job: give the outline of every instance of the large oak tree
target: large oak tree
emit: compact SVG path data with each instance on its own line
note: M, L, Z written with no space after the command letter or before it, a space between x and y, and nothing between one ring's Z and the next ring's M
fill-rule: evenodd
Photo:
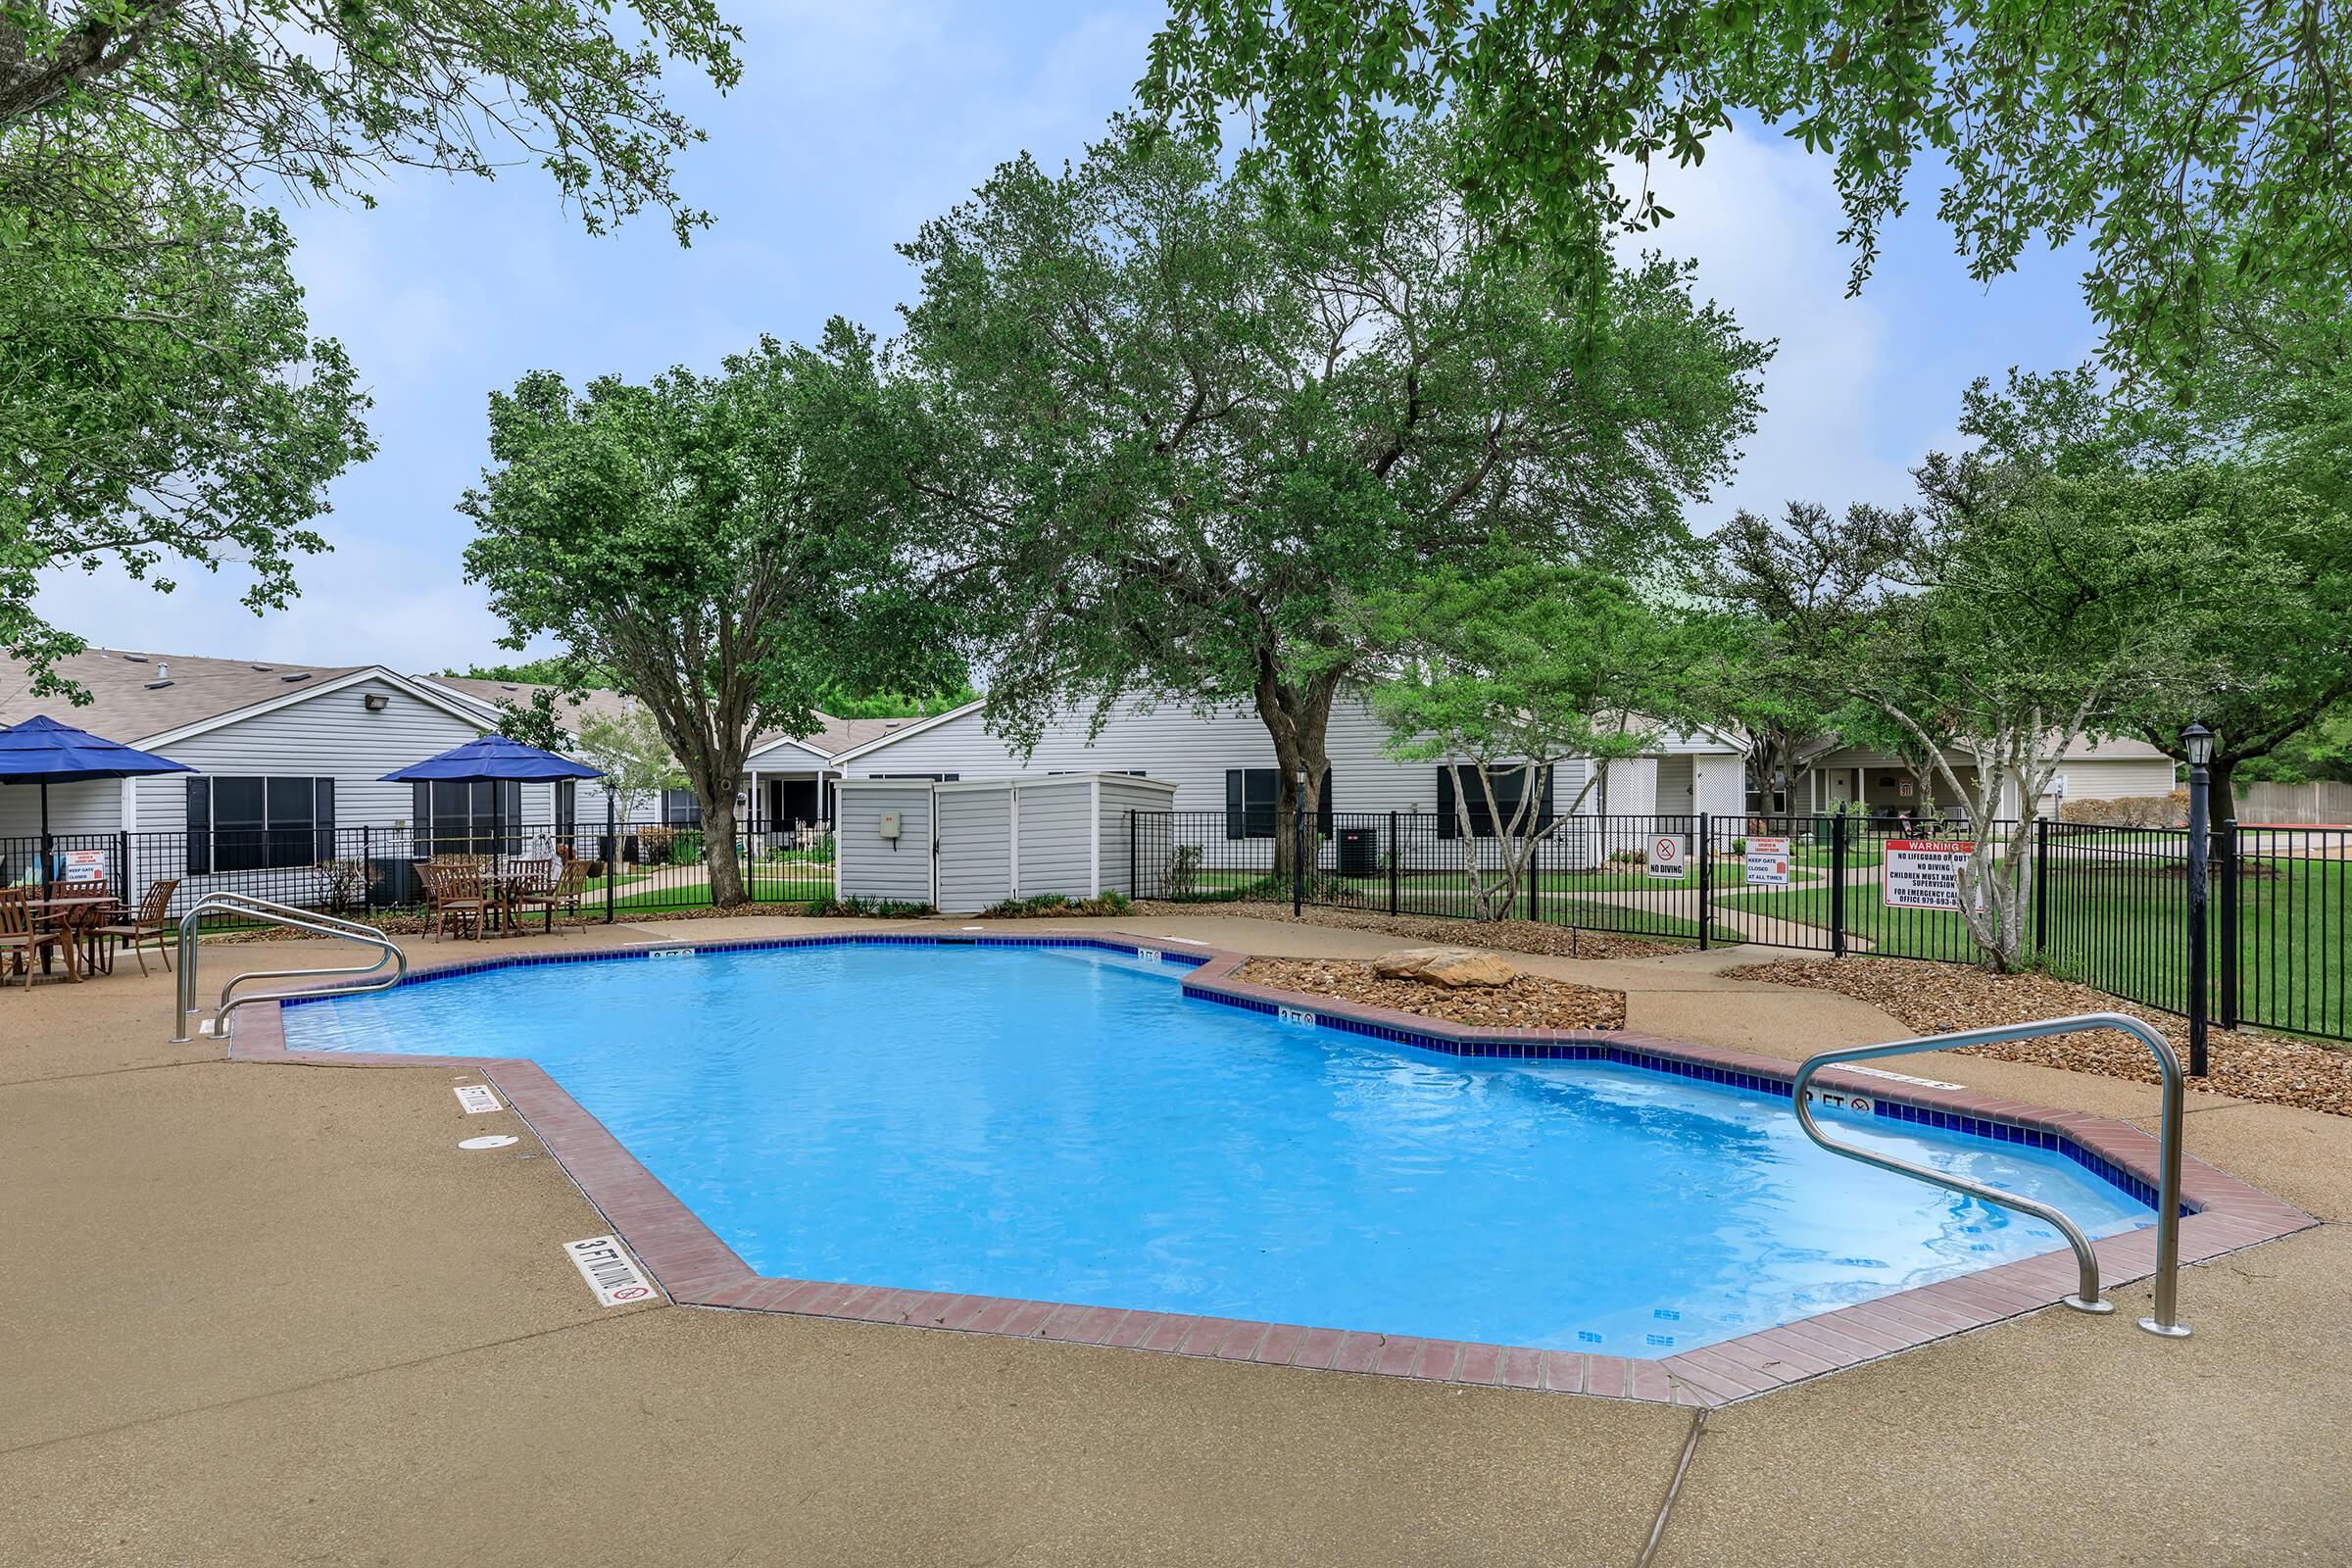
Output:
M2116 357L2167 380L2205 354L2215 299L2244 280L2342 279L2352 269L2352 19L2341 0L2170 0L2146 6L2038 0L1642 0L1595 5L1587 0L1176 0L1142 87L1148 104L1199 134L1242 122L1257 133L1250 154L1307 179L1341 186L1379 167L1399 119L1454 114L1477 127L1453 145L1455 174L1483 213L1528 224L1588 277L1606 264L1608 227L1646 231L1669 219L1646 172L1659 163L1694 163L1740 111L1834 160L1859 286L1887 221L1918 202L1920 178L1941 173L1937 209L1975 278L2007 271L2030 243L2089 242L2085 293Z
M0 651L27 660L44 689L52 662L81 644L32 612L32 589L45 569L116 564L167 590L177 567L248 569L255 610L284 605L299 557L327 547L317 526L328 480L369 453L354 372L334 343L310 338L281 222L255 203L281 189L301 200L373 200L372 190L399 168L487 176L517 162L536 163L592 233L651 208L666 215L682 241L708 220L674 190L672 159L701 135L664 97L663 66L686 62L722 91L738 79L734 32L709 0L542 0L523 6L456 0L0 0Z
M822 725L815 701L834 689L924 688L960 674L942 630L907 580L904 518L857 479L874 466L855 450L865 413L887 397L868 338L836 320L817 350L766 342L727 361L716 377L676 369L642 386L605 377L576 392L554 373L534 373L490 401L492 469L461 505L480 530L464 555L469 579L484 582L516 649L539 634L560 642L572 669L606 671L649 710L700 803L713 903L724 907L745 902L734 810L749 749L760 734L811 735Z
M1724 476L1754 417L1765 348L1742 337L1726 311L1692 302L1683 270L1651 259L1609 271L1594 332L1541 262L1499 253L1446 184L1446 151L1433 134L1319 205L1292 187L1230 175L1205 149L1117 128L1078 166L1054 174L1022 158L906 247L924 276L902 345L931 423L915 486L941 527L938 547L974 609L976 648L989 666L990 722L1019 746L1072 708L1101 715L1118 698L1252 709L1268 730L1287 812L1329 772L1325 731L1335 698L1379 651L1355 643L1346 606L1506 545L1539 563L1639 564L1682 534L1682 505Z

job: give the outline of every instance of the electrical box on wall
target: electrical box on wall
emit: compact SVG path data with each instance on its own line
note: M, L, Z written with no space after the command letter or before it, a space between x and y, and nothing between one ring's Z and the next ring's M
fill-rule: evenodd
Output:
M884 810L878 814L878 833L880 838L890 841L897 841L902 835L902 818L899 810Z

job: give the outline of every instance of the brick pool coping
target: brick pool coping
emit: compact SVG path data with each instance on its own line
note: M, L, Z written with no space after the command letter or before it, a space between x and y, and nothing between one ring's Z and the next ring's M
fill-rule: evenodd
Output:
M532 1059L287 1049L279 1007L262 1006L236 1020L231 1059L348 1066L457 1067L477 1073L495 1086L675 1304L918 1327L1448 1383L1707 1406L1737 1401L2055 1304L2076 1287L2075 1259L2065 1248L1653 1359L1174 1313L760 1276ZM1472 1028L1426 1016L1270 988L1235 977L1249 955L1080 934L1036 937L854 933L774 939L651 942L618 949L456 959L412 967L405 985L492 968L641 957L662 952L741 951L866 944L1086 947L1193 966L1181 982L1187 996L1426 1050L1487 1059L1603 1059L1786 1096L1796 1064L1628 1031ZM1815 1078L1825 1099L1867 1097L1874 1115L1976 1131L2054 1149L2131 1188L2155 1189L2157 1139L2121 1120L1831 1068ZM2184 1265L2316 1225L2311 1215L2196 1159L2183 1157L2180 1260ZM2154 1270L2153 1226L2093 1243L2106 1288L2145 1277Z

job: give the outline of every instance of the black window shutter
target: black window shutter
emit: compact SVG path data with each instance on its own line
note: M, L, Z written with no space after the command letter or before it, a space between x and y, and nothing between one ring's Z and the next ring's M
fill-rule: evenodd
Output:
M1444 841L1457 837L1459 832L1456 810L1456 783L1452 767L1441 764L1437 769L1438 781L1438 837Z
M1225 837L1229 840L1242 840L1246 834L1245 771L1240 769L1228 769L1226 773L1226 808Z
M185 829L186 858L185 873L191 875L209 874L211 867L211 780L205 777L195 776L186 779L186 820Z
M1327 766L1321 778L1318 790L1316 834L1318 838L1328 839L1333 833L1333 787L1332 770Z
M1555 800L1554 787L1556 780L1556 763L1544 768L1538 822L1538 829L1548 828L1555 820Z
M428 859L433 853L432 844L431 798L430 785L420 780L413 782L412 857Z
M314 810L316 841L316 859L323 861L335 858L336 845L335 820L335 780L329 776L314 779Z

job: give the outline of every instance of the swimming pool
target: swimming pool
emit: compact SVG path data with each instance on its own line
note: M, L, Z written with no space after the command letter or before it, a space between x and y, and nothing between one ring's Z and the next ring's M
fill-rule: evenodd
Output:
M1825 1153L1802 1138L1784 1097L1608 1062L1463 1059L1184 997L1181 967L1082 948L858 944L488 969L284 1010L288 1049L532 1057L751 1266L764 1274L1657 1358L2062 1246L2057 1234L2024 1217ZM2150 1222L2145 1204L2060 1152L1865 1116L1839 1117L1841 1134L2055 1203L2099 1237Z

